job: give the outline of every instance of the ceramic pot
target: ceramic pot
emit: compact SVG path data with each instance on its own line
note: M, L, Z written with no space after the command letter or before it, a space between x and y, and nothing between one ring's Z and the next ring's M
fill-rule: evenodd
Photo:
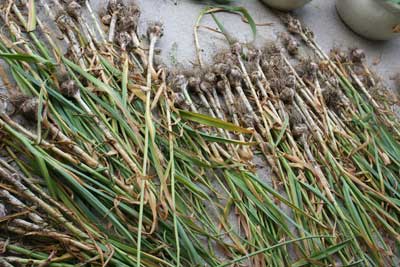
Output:
M388 40L400 36L400 4L396 4L385 0L337 0L336 5L337 12L344 22L352 30L360 35L373 40Z
M303 6L309 2L311 2L311 0L262 0L265 4L273 8L284 11L289 11L294 10Z

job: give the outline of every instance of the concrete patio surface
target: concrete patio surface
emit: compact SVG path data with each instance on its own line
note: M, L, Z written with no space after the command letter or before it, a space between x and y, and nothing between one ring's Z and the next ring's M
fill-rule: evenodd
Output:
M394 89L395 85L391 79L395 74L400 72L400 38L391 41L383 42L369 41L357 35L347 28L340 19L336 12L334 0L315 0L303 8L295 12L296 17L305 23L315 34L317 41L326 52L335 47L346 48L361 48L366 52L369 65L381 76L390 87ZM142 31L150 20L159 20L165 24L165 34L159 45L162 50L162 57L169 66L189 66L196 61L193 34L193 28L200 12L205 6L204 1L188 0L136 0L142 9L141 25ZM270 26L258 26L255 45L260 47L270 40L275 40L279 32L283 31L283 26L274 13L259 0L237 0L234 5L245 7L250 12L257 24L274 23ZM202 54L206 62L210 62L216 52L228 47L226 42L222 36L204 28L199 31ZM220 13L218 17L230 33L242 41L252 41L252 35L249 26L241 21L240 17L233 15ZM210 16L206 16L201 24L216 28L215 24Z

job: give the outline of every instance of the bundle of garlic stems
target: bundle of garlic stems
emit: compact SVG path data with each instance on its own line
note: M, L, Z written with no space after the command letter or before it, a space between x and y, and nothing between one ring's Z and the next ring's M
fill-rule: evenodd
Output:
M399 195L400 136L398 121L392 110L395 101L381 89L381 85L366 66L361 50L354 50L349 55L336 49L329 57L320 49L310 32L291 17L283 18L292 34L283 41L289 50L272 45L260 50L235 45L208 69L175 73L156 61L155 48L164 30L158 22L148 25L147 40L140 40L137 30L140 11L137 6L111 0L98 18L88 1L40 1L46 13L35 16L37 27L31 30L32 1L20 0L18 4L11 1L1 5L3 30L0 34L0 56L8 64L0 73L8 91L0 106L0 198L4 205L0 205L0 264L6 266L182 266L393 266L399 256ZM294 53L293 44L301 41L314 53L311 59L302 59ZM273 171L268 179L257 173L255 162L262 161ZM41 21L40 15L47 15L52 21Z

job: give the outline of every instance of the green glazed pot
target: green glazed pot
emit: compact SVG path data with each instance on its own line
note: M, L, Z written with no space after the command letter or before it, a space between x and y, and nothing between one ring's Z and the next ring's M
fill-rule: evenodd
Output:
M386 0L336 0L336 8L339 15L347 26L360 35L366 38L374 40L388 40L400 36L400 5Z
M312 1L313 0L262 0L265 4L273 8L284 11L289 11L294 10L303 6L308 3Z

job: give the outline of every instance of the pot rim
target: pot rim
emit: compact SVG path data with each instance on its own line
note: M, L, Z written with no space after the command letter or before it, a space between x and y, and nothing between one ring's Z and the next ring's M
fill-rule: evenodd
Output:
M373 1L377 2L383 6L387 11L397 15L400 14L400 3L398 4L392 2L388 0L375 0Z
M294 4L300 6L300 7L305 5L314 0L280 0L278 4L276 5L281 5L283 1L284 6L286 4ZM273 3L278 2L275 0L260 0L263 2L268 5L272 4L270 2L272 1Z

